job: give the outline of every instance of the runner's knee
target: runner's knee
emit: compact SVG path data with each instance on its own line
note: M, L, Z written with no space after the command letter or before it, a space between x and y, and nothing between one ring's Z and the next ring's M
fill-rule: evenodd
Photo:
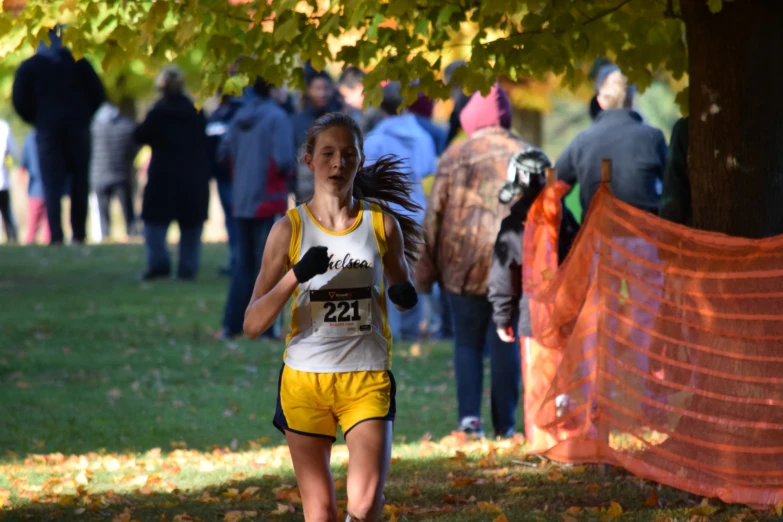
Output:
M380 519L380 514L383 502L383 495L376 494L374 497L369 495L363 498L354 499L350 498L348 500L347 511L353 522L374 522Z

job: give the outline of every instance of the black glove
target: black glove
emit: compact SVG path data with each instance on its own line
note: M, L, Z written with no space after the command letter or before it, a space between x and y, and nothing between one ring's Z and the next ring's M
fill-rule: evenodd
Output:
M389 299L395 304L406 310L409 310L416 306L418 299L416 289L409 280L391 286L388 290Z
M292 269L299 283L305 283L317 275L326 273L329 267L329 256L327 247L323 246L316 246L310 248L302 257L299 262L294 265Z

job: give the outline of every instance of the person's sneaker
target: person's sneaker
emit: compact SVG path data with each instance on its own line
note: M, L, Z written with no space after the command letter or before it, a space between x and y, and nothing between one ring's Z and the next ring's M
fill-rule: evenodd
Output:
M507 429L502 431L496 432L495 436L497 440L498 439L513 439L516 433L514 428L509 428Z
M463 432L468 437L477 439L486 437L482 428L480 420L476 419L463 419L460 426L459 431Z
M169 270L161 270L149 270L142 274L139 278L142 281L150 281L158 279L169 278L171 274Z

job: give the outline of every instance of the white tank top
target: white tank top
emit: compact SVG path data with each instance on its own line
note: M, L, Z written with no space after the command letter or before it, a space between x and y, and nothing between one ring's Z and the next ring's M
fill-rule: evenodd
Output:
M330 231L319 224L305 204L287 212L292 225L292 234L288 258L288 268L292 267L312 246L327 246L330 257L330 269L324 274L318 275L295 289L291 329L287 342L285 364L295 370L321 373L389 370L391 365L391 333L387 321L382 259L386 251L386 241L382 210L376 205L363 201L357 219L351 227L341 232Z

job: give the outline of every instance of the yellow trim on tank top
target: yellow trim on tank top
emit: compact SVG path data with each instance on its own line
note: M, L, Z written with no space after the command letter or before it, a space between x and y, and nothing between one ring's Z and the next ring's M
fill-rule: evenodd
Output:
M334 236L344 236L354 231L361 224L365 205L364 201L359 200L361 204L357 217L353 224L347 229L343 231L333 231L328 229L321 225L312 213L306 203L303 206L307 214L315 225L322 231L327 234Z
M296 208L286 211L292 226L291 240L289 245L288 264L289 271L298 260L300 255L302 232L302 226L301 217L297 209ZM298 324L298 313L296 303L300 292L298 284L294 291L293 296L291 327L291 331L286 338L286 348L293 337L299 333ZM286 356L284 352L284 361Z
M392 366L392 337L388 317L387 306L385 294L385 284L383 258L388 250L385 231L384 216L381 207L375 203L371 203L370 207L372 224L381 262L381 278L379 286L380 294L380 303L382 314L382 335L387 341L387 355L390 370Z

